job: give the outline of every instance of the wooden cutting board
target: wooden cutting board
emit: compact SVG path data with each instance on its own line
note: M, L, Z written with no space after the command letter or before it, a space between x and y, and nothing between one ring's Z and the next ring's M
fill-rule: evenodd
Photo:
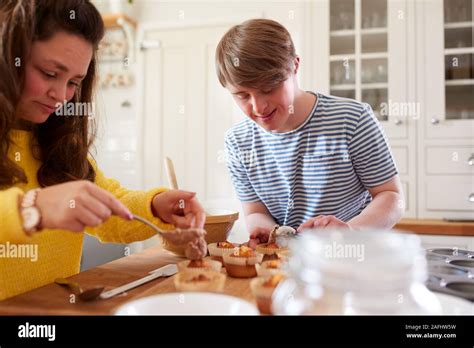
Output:
M120 306L128 301L151 295L176 292L173 282L173 277L157 279L134 289L126 293L107 300L99 300L91 302L81 302L78 298L74 303L69 290L53 283L0 302L0 315L110 315ZM80 273L69 278L78 283L84 288L100 285L106 286L105 291L146 276L151 271L171 263L176 263L184 259L158 247L153 247L138 254L134 254ZM255 303L250 288L250 279L240 279L227 277L223 293L243 299L250 302Z

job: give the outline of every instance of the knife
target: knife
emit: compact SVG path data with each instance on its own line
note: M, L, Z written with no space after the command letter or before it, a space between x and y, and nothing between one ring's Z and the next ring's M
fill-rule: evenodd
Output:
M153 271L149 275L129 283L123 285L108 291L104 292L100 295L100 299L108 299L129 290L144 284L158 278L163 277L168 277L174 275L178 270L176 264L170 264Z

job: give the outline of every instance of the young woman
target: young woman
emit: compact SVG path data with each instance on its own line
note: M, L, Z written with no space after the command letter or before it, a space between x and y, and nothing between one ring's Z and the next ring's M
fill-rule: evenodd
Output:
M258 19L247 21L230 29L221 40L216 51L217 74L221 84L229 90L237 104L248 118L233 127L227 132L225 142L228 155L228 167L238 196L243 205L246 221L251 234L250 247L267 240L269 232L275 224L292 226L299 231L311 227L362 228L390 228L401 218L403 203L402 192L398 172L382 129L369 105L352 100L301 90L298 85L297 76L300 60L296 53L290 34L283 26L273 20Z
M104 27L100 14L88 0L1 0L0 12L0 238L0 300L52 282L58 277L68 277L79 271L84 231L106 242L128 243L146 239L155 234L144 225L131 219L133 213L148 219L165 230L174 226L203 228L205 215L193 192L157 188L147 192L126 190L116 180L105 178L88 153L94 137L94 125L84 113L67 117L55 115L56 107L66 102L91 103L96 75L96 55L98 44L104 33ZM26 244L38 247L37 259L25 258L19 252L9 252Z

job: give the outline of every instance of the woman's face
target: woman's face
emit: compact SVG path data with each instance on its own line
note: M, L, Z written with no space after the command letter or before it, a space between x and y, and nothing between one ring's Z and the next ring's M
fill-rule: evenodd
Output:
M24 86L16 112L18 118L38 124L45 122L48 118L59 106L72 99L87 73L93 54L93 48L91 44L79 36L62 32L58 32L46 41L36 41L32 44L30 57L26 63Z

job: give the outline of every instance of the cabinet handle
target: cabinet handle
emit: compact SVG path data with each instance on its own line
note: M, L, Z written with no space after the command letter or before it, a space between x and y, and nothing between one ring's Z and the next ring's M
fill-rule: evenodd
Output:
M474 153L468 158L467 162L469 166L473 166L474 164Z
M468 198L468 201L472 203L474 203L474 193L471 193Z
M394 124L395 122L395 125L399 126L403 123L402 120L398 119L396 120L395 120Z
M438 118L433 118L432 117L431 122L433 125L438 125L440 122Z

